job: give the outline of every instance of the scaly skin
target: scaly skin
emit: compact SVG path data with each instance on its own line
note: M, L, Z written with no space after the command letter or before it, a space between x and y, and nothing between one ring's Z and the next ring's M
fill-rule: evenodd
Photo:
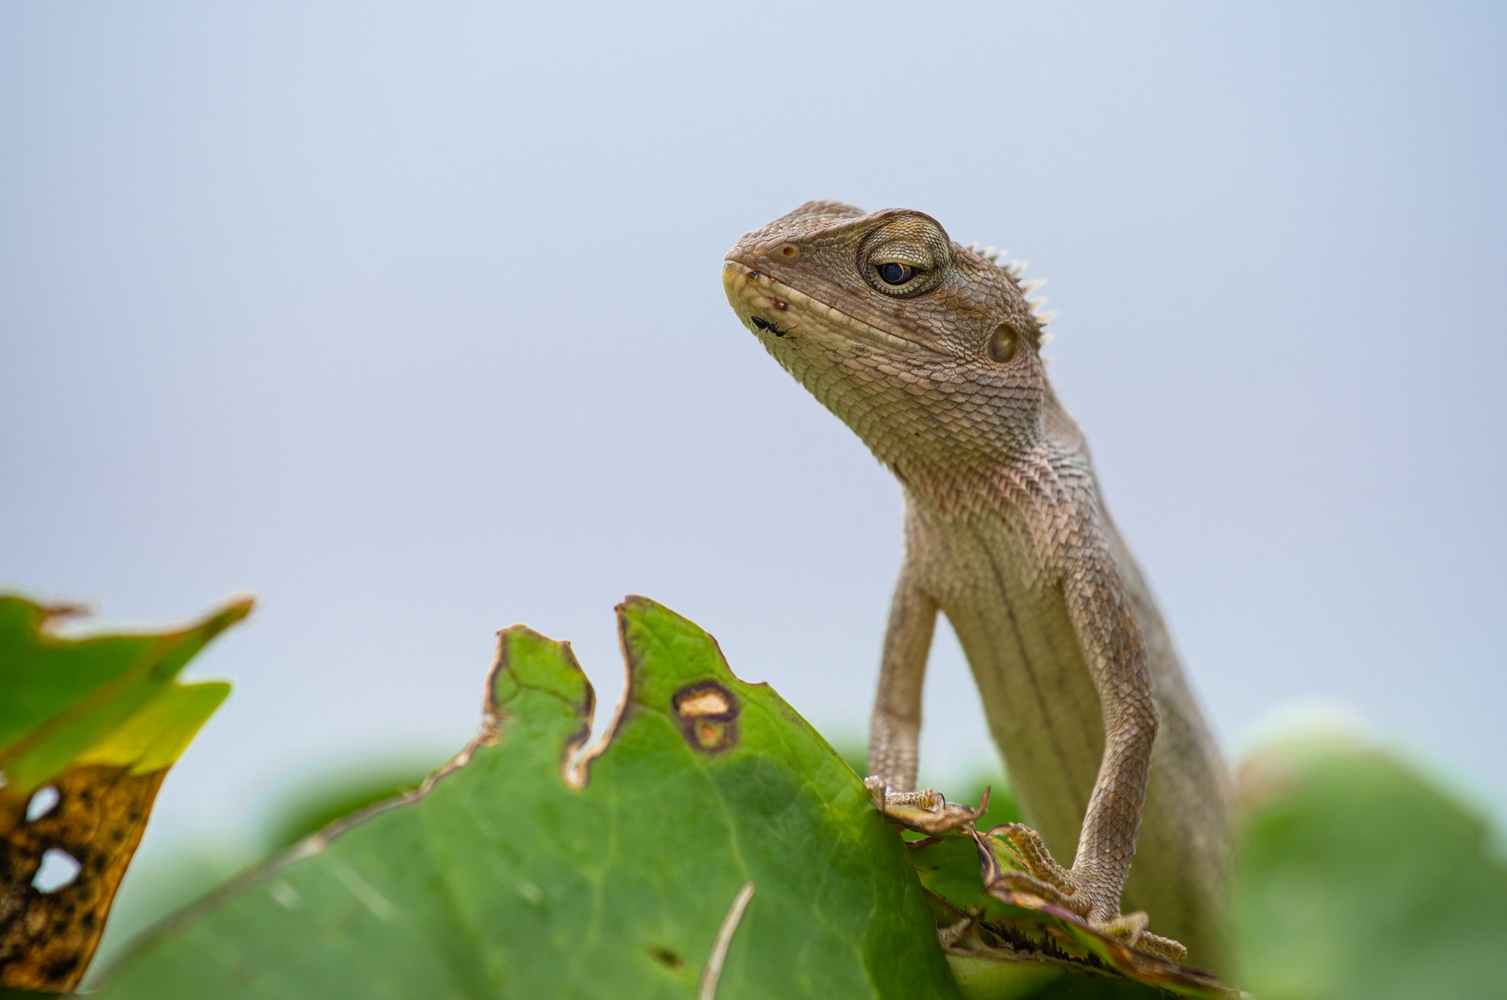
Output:
M737 315L776 359L859 436L901 482L906 501L905 555L891 609L871 734L868 769L894 794L914 790L923 674L938 610L947 615L965 650L1020 804L1054 856L1074 856L1071 869L1059 869L1043 849L1032 861L1033 887L1134 940L1144 922L1120 917L1122 898L1148 912L1156 930L1186 942L1192 963L1216 969L1223 964L1224 901L1229 829L1228 774L1187 684L1156 603L1103 505L1082 432L1055 398L1040 358L1041 325L1015 274L950 240L940 224L920 213L896 209L872 214L832 202L812 202L741 239L724 261L724 286ZM1013 837L1030 855L1033 833L1023 829Z

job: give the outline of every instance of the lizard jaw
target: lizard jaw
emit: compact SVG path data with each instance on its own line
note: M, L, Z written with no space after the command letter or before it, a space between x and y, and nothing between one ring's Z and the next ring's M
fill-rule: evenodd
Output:
M854 341L866 341L903 354L942 358L941 354L915 341L896 335L834 308L768 275L734 259L726 259L723 266L724 286L729 302L743 323L762 337L767 332L781 339L795 328L795 324L776 321L770 318L791 314L812 320L801 326L819 341L840 341L846 347Z

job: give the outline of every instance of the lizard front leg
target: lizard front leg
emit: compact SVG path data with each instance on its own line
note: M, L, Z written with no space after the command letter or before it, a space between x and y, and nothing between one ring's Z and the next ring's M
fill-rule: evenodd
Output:
M915 790L918 765L918 743L924 675L939 606L916 586L909 559L901 569L894 594L883 650L879 684L872 716L867 768L872 780L890 792L909 793Z
M1084 820L1072 871L1082 874L1083 888L1092 902L1089 918L1104 921L1115 918L1134 854L1159 716L1146 663L1146 653L1134 612L1106 549L1099 558L1079 559L1064 585L1069 614L1097 691L1104 723L1105 750Z
M1120 915L1120 902L1133 859L1159 718L1146 662L1146 651L1129 597L1096 528L1085 525L1062 582L1062 592L1073 627L1099 699L1105 733L1104 752L1084 819L1072 869L1064 869L1055 863L1036 832L1019 824L1009 824L1000 831L1015 845L1030 875L1006 878L1078 912L1100 928L1135 945L1180 961L1186 951L1175 941L1145 933L1146 914Z

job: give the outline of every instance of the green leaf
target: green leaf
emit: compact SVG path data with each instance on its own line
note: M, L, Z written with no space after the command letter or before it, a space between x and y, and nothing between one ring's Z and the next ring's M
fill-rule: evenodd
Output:
M958 997L903 843L875 810L857 775L768 686L745 684L731 674L713 640L690 622L645 599L631 598L618 611L629 682L608 743L597 756L579 760L595 697L567 647L519 626L502 633L482 735L419 793L307 841L284 859L181 917L148 941L106 981L108 997L555 997Z
M266 856L289 847L341 819L391 799L412 793L422 787L437 754L427 754L422 764L416 759L373 761L310 779L310 783L296 791L274 808L265 822L261 840Z
M1484 820L1408 767L1378 751L1306 742L1277 747L1260 755L1242 767L1242 785L1249 790L1238 868L1237 941L1244 985L1263 1000L1380 1000L1445 996L1455 1000L1497 1000L1507 996L1507 965L1501 953L1507 938L1507 865Z
M235 602L189 628L168 633L67 638L53 634L47 626L75 609L49 608L17 596L0 596L0 791L0 985L57 991L77 985L93 954L118 887L141 836L163 775L230 691L227 683L178 684L175 677L207 642L249 612L250 601ZM62 866L66 876L56 884L46 881L45 862Z
M174 762L198 729L230 691L225 683L178 684L174 678L211 639L250 613L250 600L235 601L190 628L168 633L62 638L47 631L49 622L77 612L71 608L48 608L15 595L0 596L0 698L0 771L9 792L28 795L74 763L124 767L137 776L160 770Z

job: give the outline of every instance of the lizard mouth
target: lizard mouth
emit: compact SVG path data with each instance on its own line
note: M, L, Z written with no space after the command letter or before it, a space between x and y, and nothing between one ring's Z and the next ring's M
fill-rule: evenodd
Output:
M799 330L808 333L816 340L866 341L889 350L916 355L940 356L938 352L925 345L892 333L835 308L783 282L730 257L724 262L723 273L724 286L730 303L743 321L758 332L783 338ZM799 323L791 320L790 315L808 321Z

